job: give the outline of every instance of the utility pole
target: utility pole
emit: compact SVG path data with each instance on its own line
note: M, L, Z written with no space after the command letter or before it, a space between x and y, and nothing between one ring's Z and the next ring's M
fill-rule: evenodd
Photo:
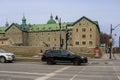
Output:
M113 58L112 57L111 54L112 56L112 25L111 23L110 30L110 41L109 39L110 43L110 54L109 59Z
M120 35L119 37L119 49L120 47Z
M115 30L119 25L120 27L120 24L119 24L113 28L112 29L112 25L111 23L110 30L110 37L109 42L110 40L110 54L109 59L112 59L112 55L111 57L112 53L112 45L113 41L112 36L112 31ZM119 38L119 40L120 40L120 39ZM120 47L120 44L119 45Z

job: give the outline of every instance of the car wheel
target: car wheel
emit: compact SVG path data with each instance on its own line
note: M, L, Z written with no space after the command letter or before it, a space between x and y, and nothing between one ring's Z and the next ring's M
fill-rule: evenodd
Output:
M0 57L0 61L1 63L5 63L6 61L7 60L3 57Z
M80 65L81 63L79 59L74 59L73 62L74 65Z
M47 59L47 64L49 65L53 65L54 63L53 59L52 58L48 58L50 59Z

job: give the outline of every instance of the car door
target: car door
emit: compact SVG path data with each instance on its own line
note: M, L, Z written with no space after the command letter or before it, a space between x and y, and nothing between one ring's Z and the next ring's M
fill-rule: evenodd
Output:
M66 61L70 61L70 56L69 52L65 50L61 50L61 60Z
M61 54L60 50L54 50L53 53L54 60L59 61L61 60Z

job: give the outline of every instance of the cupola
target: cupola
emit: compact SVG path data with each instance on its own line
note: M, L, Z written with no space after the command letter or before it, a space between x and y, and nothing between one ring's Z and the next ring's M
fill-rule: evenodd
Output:
M56 24L56 22L57 21L53 20L53 17L51 13L50 20L48 20L47 24Z

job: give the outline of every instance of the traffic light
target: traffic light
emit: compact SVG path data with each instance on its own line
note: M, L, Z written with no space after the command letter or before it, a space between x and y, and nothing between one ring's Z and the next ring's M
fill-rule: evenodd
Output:
M66 40L69 40L70 36L70 34L68 30L67 29L66 36Z

